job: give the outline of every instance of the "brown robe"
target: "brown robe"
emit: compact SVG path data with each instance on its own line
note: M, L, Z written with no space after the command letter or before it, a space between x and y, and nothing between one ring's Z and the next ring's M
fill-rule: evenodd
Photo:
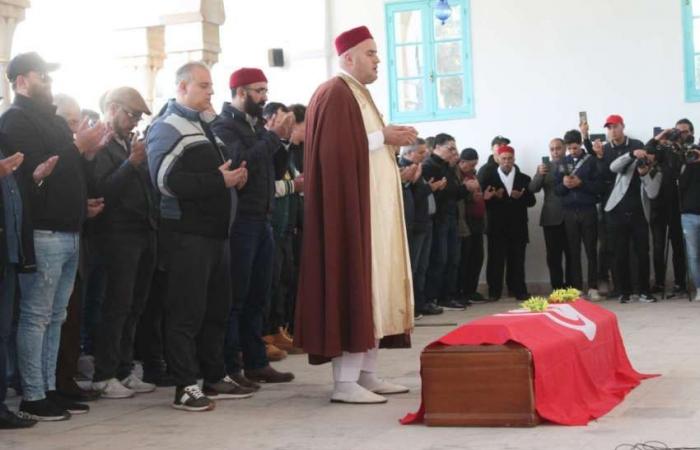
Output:
M353 93L342 78L335 77L320 86L313 96L307 109L304 164L305 187L304 230L295 321L295 343L306 351L312 364L325 363L345 351L352 353L364 352L375 347L375 341L372 309L370 196L369 167L369 146L361 112ZM410 337L406 334L383 337L382 347L405 347L410 345Z

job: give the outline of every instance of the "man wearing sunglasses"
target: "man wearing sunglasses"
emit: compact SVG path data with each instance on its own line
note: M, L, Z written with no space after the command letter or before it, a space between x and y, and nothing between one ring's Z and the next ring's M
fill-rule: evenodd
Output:
M26 158L19 169L20 189L27 200L25 204L31 212L29 227L33 231L36 265L21 268L19 280L22 295L19 305L17 340L18 364L23 386L23 399L19 411L25 417L46 421L67 420L74 413L86 412L87 406L74 404L56 392L56 364L62 325L66 317L66 309L76 275L79 256L79 237L82 225L88 214L88 187L89 167L95 155L111 138L111 132L102 122L89 127L85 119L73 134L65 120L57 115L53 104L50 72L58 68L57 64L47 64L37 53L24 53L14 57L7 66L7 76L16 95L12 107L0 117L0 132L7 134L9 153L22 152ZM44 178L34 176L37 169L48 165L53 165L52 173Z
M114 132L114 136L103 151L96 157L95 174L97 191L105 200L105 211L94 220L96 250L106 265L107 281L104 300L102 305L100 324L95 331L95 372L92 388L101 392L104 398L128 398L137 393L152 392L156 386L142 381L132 371L132 365L135 330L147 298L156 260L156 217L154 192L149 177L146 157L145 142L133 132L143 116L152 114L140 93L131 87L120 87L109 92L105 98L105 115Z

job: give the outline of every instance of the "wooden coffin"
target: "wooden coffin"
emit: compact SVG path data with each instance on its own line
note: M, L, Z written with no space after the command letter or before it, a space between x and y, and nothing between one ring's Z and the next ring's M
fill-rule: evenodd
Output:
M541 422L535 408L532 355L524 346L513 343L502 345L460 346L447 346L423 350L421 357L423 399L425 410L425 423L430 426L457 426L532 427Z

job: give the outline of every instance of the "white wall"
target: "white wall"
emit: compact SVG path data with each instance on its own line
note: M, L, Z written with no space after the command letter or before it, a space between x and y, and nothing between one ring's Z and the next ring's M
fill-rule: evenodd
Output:
M470 146L478 149L483 161L488 154L490 139L499 133L511 138L516 151L516 160L524 172L532 175L542 156L547 154L548 139L577 126L579 111L587 110L592 133L603 132L603 121L608 114L619 113L626 119L628 135L646 140L650 137L654 126L671 126L678 118L686 116L700 125L700 104L685 103L684 92L681 13L679 1L642 0L471 0L471 15L475 110L473 119L415 124L423 137L443 132L454 135L460 148ZM384 2L380 0L335 0L333 4L333 35L359 24L367 25L375 36L386 61L385 50ZM544 258L544 243L538 223L539 205L529 211L531 243L528 249L527 277L529 281L547 281L548 275ZM371 89L379 107L388 112L388 78L385 65L383 72Z
M220 27L220 34L222 51L219 62L213 69L214 81L217 87L216 97L218 106L221 101L229 99L230 94L227 88L230 74L240 67L258 67L263 69L269 81L269 101L279 101L287 104L300 102L307 103L316 87L327 79L327 31L325 25L326 9L324 0L269 0L254 2L243 2L239 0L225 0L227 21ZM272 68L268 66L267 50L271 48L280 48L284 50L285 66L281 68Z

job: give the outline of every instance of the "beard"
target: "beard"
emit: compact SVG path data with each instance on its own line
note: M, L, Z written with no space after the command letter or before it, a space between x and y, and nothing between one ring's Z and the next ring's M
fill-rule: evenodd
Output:
M244 112L253 117L258 119L262 119L262 114L265 103L264 101L258 102L260 103L255 103L250 96L246 96L244 103Z
M27 91L29 97L36 100L46 104L50 104L53 102L53 98L50 86L48 87L40 86L36 84L29 84Z

